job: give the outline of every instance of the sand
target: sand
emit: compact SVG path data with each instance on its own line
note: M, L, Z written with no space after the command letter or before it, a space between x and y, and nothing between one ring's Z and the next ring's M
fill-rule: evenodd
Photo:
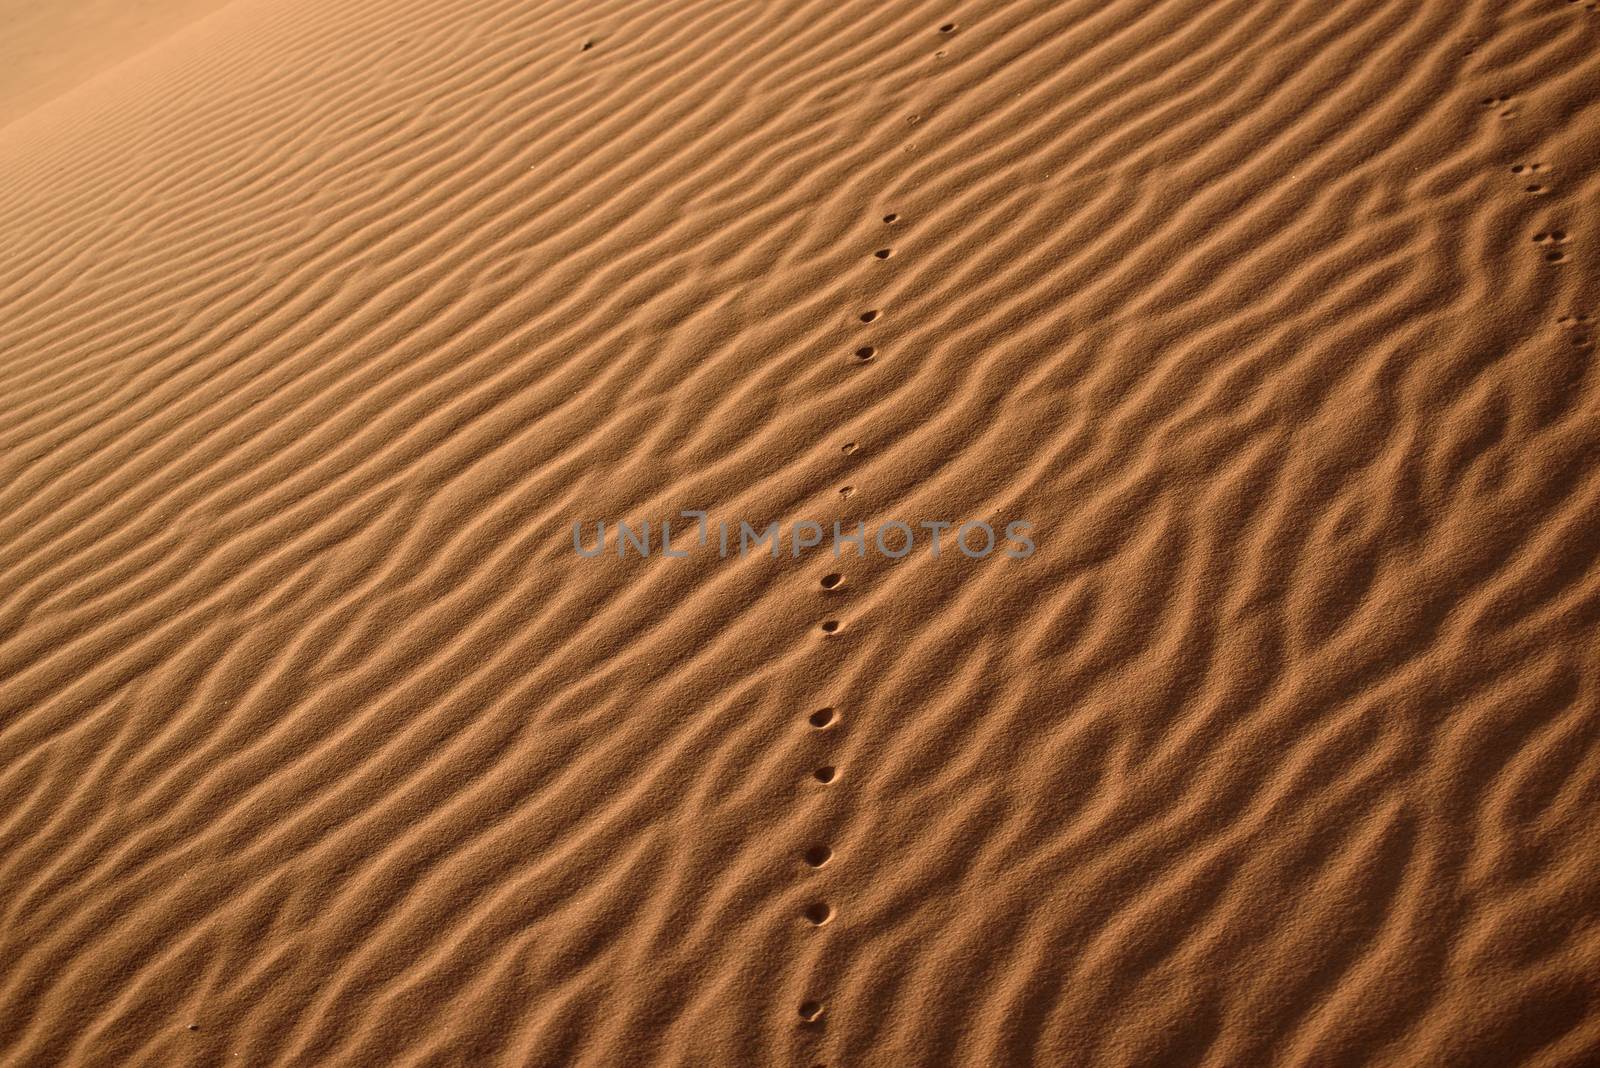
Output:
M136 31L107 4L65 0L0 55L0 698L0 1065L767 1066L1586 1065L1600 1063L1600 329L1600 14L1582 2L1401 0L533 0L222 0L144 6ZM1030 556L813 551L720 555L715 523L1030 522ZM683 557L575 553L573 523L666 520Z

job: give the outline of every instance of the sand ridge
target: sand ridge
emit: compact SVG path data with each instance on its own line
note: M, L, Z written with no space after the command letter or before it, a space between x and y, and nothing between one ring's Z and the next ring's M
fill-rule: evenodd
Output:
M0 812L0 1064L1034 1065L1586 1064L1597 1054L1597 678L1595 261L1597 16L1580 3L1136 0L1115 3L750 0L238 0L0 131ZM572 522L672 519L688 508L730 521L1031 520L1039 551L1031 557L578 557Z

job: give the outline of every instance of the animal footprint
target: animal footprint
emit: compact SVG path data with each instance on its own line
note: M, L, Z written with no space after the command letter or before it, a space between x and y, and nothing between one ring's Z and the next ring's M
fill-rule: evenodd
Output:
M833 910L829 905L823 902L814 902L806 907L803 911L804 918L814 926L823 926L833 918Z
M1481 99L1480 105L1486 107L1494 107L1498 105L1509 105L1514 98L1508 95L1500 95ZM1507 107L1499 113L1503 117L1512 117L1514 113L1513 109Z
M1589 348L1592 344L1592 339L1589 333L1592 321L1590 316L1581 314L1573 316L1563 316L1557 320L1558 324L1568 327L1571 335L1571 343L1574 348Z
M1563 262L1566 258L1566 254L1559 247L1567 242L1567 233L1562 230L1553 230L1549 232L1542 232L1534 234L1533 241L1537 244L1548 247L1544 257L1548 262L1555 263Z

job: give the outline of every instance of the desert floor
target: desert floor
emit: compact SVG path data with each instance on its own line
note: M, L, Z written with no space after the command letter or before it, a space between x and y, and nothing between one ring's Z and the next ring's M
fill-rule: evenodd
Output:
M879 1066L1584 1066L1600 1060L1600 9L1577 0L71 0L0 3L0 1066ZM908 524L913 551L721 553L718 524ZM1029 523L1032 555L931 553L920 523ZM615 525L667 520L682 556L628 552ZM573 524L607 522L620 540L593 558L574 550Z

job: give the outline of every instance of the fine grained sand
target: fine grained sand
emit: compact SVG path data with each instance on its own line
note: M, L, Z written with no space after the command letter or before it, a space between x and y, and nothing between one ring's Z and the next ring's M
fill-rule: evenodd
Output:
M1592 340L1600 313L1600 12L1560 0L968 0L239 0L169 7L142 42L93 19L49 42L73 63L47 101L9 97L0 168L0 1065L773 1066L1584 1065L1600 1062L1600 396ZM1031 520L1033 557L578 557L571 523L669 518L688 508L735 521Z

